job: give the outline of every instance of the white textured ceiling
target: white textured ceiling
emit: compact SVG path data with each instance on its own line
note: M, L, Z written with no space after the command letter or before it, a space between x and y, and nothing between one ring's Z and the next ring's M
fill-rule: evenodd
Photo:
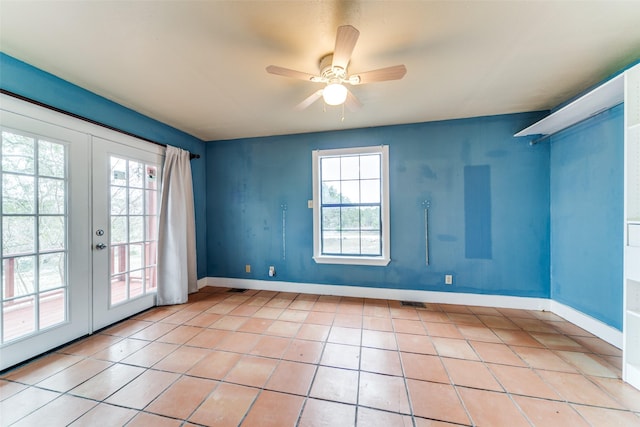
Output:
M564 101L640 57L640 1L287 1L0 1L0 49L7 54L206 141L408 123L548 109ZM265 67L271 64L317 74L319 58L333 50L337 26L354 25L361 33L349 67L349 74L404 63L408 71L403 80L355 86L351 89L364 105L357 113L343 112L341 107L326 107L319 101L303 112L292 108L322 85L266 74Z

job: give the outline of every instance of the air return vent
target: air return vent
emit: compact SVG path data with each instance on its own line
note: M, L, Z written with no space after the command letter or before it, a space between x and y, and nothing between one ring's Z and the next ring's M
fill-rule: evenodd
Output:
M421 308L426 308L425 304L421 302L409 301L401 301L401 305L403 306L407 306Z

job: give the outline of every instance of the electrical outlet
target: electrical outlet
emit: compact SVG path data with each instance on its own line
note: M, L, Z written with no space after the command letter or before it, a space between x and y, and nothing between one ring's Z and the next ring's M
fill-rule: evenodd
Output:
M269 277L273 277L276 276L275 266L269 266L268 275Z
M245 267L245 272L247 273L251 273L251 266L250 264L246 264Z
M449 274L445 275L445 284L448 285L452 285L453 281L453 276Z

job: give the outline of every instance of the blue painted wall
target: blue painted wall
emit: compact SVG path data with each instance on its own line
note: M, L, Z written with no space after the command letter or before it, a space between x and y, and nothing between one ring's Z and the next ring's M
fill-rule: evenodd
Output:
M540 113L522 114L323 133L204 143L196 138L112 102L4 54L0 53L0 87L162 143L175 145L204 156L193 163L199 276L266 279L268 265L277 266L277 280L299 282L542 297L551 297L621 330L622 319L622 175L623 143L621 106L552 137L550 142L531 146L510 136L541 117ZM311 150L380 144L390 145L392 261L388 267L364 267L317 265L312 260L311 210L306 207L311 196ZM424 265L424 201L430 201L430 266ZM482 184L466 176L464 170L483 172ZM454 274L454 286L443 285L443 274ZM247 263L253 266L252 274L243 273ZM283 209L285 214L285 245L283 249Z
M207 146L208 276L272 280L267 275L269 265L276 265L277 280L306 283L341 284L360 286L540 297L549 297L549 145L543 143L532 147L512 137L514 133L540 118L541 112L332 132L211 142ZM386 144L390 146L391 262L387 267L319 265L312 260L312 210L307 208L307 200L312 199L311 150ZM465 169L469 166L481 166L488 176L485 184L477 187L484 217L491 227L469 228L465 234L465 215L475 214L465 203ZM430 265L425 265L424 201L429 201ZM467 245L481 239L482 258L467 257ZM454 274L454 286L444 286L444 274ZM252 264L252 273L244 273L245 264ZM283 209L285 220L285 243L283 249Z
M124 107L5 54L0 51L0 87L6 90L123 130L157 142L177 146L202 155L201 159L192 161L192 171L194 182L197 242L198 278L206 276L207 255L205 238L206 230L205 151L204 142L183 132Z
M622 330L623 291L622 287L623 259L623 182L624 138L623 107L620 105L580 124L559 133L551 138L550 162L551 228L551 298L579 310L616 328Z

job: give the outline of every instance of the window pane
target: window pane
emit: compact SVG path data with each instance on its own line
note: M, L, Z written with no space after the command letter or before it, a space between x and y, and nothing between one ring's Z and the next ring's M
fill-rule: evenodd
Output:
M341 157L341 180L354 179L359 179L359 156L348 156L346 157Z
M380 207L361 207L360 216L361 225L361 229L366 230L366 229L373 230L380 230Z
M41 291L66 286L65 272L66 270L65 259L65 254L63 252L48 254L39 256L39 290Z
M35 178L32 176L26 176L10 174L3 174L2 203L3 214L31 214L35 213Z
M127 173L126 160L115 157L111 157L111 185L127 186Z
M144 188L145 169L143 164L129 160L129 187Z
M142 215L144 212L144 202L143 197L144 191L137 189L129 189L129 215Z
M2 250L3 256L18 254L31 253L35 252L35 216L8 217L4 216L2 222L3 222L2 231Z
M35 141L33 138L4 131L2 133L2 167L4 172L15 172L27 174L34 174L34 145Z
M146 202L145 210L145 214L149 214L154 215L158 213L158 194L157 190L146 190L146 197L145 204Z
M111 216L111 244L126 243L127 241L127 216Z
M361 191L361 203L380 203L380 195L381 191L380 186L380 180L364 180L360 181Z
M111 247L111 275L115 275L121 273L126 272L127 268L127 262L128 256L127 245L118 245Z
M326 254L336 254L340 253L341 248L340 243L340 239L341 233L338 231L324 231L322 237L322 252Z
M336 204L340 203L340 181L328 181L322 183L322 204Z
M360 231L343 231L341 240L342 244L342 254L349 255L360 255Z
M330 208L322 208L322 226L323 230L340 230L340 207L332 207Z
M129 297L132 298L143 294L144 290L143 278L143 274L144 270L138 270L130 273L129 281L130 291Z
M65 178L65 148L62 144L45 141L39 141L38 158L38 165L39 175L61 178Z
M154 291L157 287L157 282L156 267L145 268L145 284L147 291Z
M28 334L35 331L35 296L26 297L4 302L2 307L3 315L3 341L8 341Z
M157 231L158 225L156 216L147 216L146 218L145 216L146 230L146 239L147 241L152 240L157 240Z
M44 178L39 178L39 214L65 214L65 180Z
M65 321L65 309L66 303L65 299L66 293L64 289L58 289L53 291L42 293L39 296L40 325L38 326L42 329L61 323Z
M342 208L341 215L341 228L344 230L358 230L360 227L360 220L359 216L360 208L358 207L346 207Z
M354 203L360 203L360 196L359 181L355 180L348 181L342 181L341 186L341 203L345 204Z
M39 216L39 250L41 251L60 250L65 248L65 217L61 216Z
M110 287L111 291L111 301L110 301L112 305L117 304L124 301L128 298L127 287L128 274L124 274L120 275L114 276L111 279L111 283Z
M157 259L156 242L149 242L144 245L145 250L144 257L145 266L151 266L156 265L157 261Z
M111 186L111 197L110 201L111 207L111 215L127 215L127 202L126 198L127 192L127 188L123 187Z
M133 244L129 246L129 270L135 270L143 267L143 244Z
M377 231L363 231L361 234L361 253L364 255L381 255L381 246L380 233Z
M4 299L30 294L35 292L35 282L34 278L35 270L34 268L35 256L29 256L27 257L18 257L5 259L3 264L3 293Z
M370 178L379 179L380 177L380 155L368 155L360 157L360 178L363 179L372 179Z
M327 181L340 180L340 158L338 157L321 158L321 175L322 181Z
M129 219L129 242L142 242L144 239L144 228L143 223L144 217L140 216L130 216Z

